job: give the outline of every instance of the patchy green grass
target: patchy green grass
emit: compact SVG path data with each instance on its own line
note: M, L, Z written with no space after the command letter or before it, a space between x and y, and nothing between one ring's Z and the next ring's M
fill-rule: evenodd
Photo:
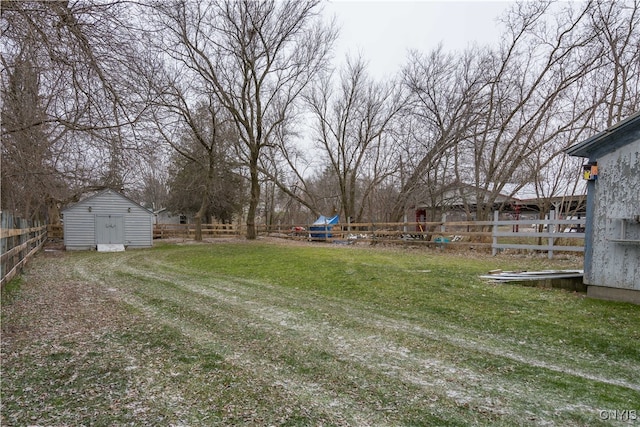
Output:
M0 290L0 296L2 304L9 304L19 291L22 281L22 277L18 276L5 284Z
M565 291L482 282L477 276L492 269L580 268L569 261L549 261L543 258L453 254L421 249L376 249L330 245L288 245L251 242L180 245L161 244L153 249L110 254L72 253L39 256L22 279L22 286L11 301L3 301L2 425L463 425L625 425L640 412L640 306L594 300Z

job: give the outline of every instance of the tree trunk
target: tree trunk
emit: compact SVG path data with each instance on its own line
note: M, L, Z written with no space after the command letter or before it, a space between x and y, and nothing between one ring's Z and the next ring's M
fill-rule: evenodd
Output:
M194 218L195 222L195 240L198 241L202 241L202 222L201 211L199 211L195 216Z
M47 217L48 224L59 226L62 224L61 221L60 210L58 206L58 202L55 198L51 197L47 197L48 219Z
M202 241L202 219L205 215L209 204L211 190L215 176L214 172L215 164L215 157L213 149L214 143L208 153L208 168L206 178L205 187L203 191L201 203L199 210L195 216L195 241Z
M255 240L257 236L255 220L256 214L260 199L260 187L257 163L257 155L255 159L251 159L250 170L250 175L251 183L249 204L246 223L247 227L247 231L246 238L250 240Z
M203 241L202 232L202 219L205 214L208 203L209 197L208 197L210 186L210 179L208 175L207 180L207 184L205 188L200 207L194 218L195 222L195 241Z

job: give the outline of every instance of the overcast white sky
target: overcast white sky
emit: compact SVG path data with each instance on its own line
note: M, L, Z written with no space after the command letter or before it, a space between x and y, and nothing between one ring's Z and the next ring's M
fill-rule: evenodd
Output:
M369 63L369 71L374 78L382 78L397 72L405 61L408 49L415 49L426 52L436 47L441 41L446 50L462 50L474 42L481 45L499 43L501 28L496 19L500 15L510 6L511 2L505 0L497 1L452 1L416 0L412 1L350 0L331 0L323 5L326 16L335 16L341 29L335 52L336 60L343 62L346 52L356 55L360 52Z

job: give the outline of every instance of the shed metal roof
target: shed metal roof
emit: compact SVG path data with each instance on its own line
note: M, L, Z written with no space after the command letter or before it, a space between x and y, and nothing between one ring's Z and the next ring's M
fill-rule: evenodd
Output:
M68 210L73 209L78 206L86 205L86 204L91 202L94 199L104 194L112 194L118 196L133 206L137 208L142 210L150 215L153 215L153 212L146 208L142 206L138 203L117 191L112 189L104 189L90 196L85 198L74 204L66 207L62 210L62 214L63 213Z
M585 140L566 149L565 152L571 156L584 157L595 159L603 155L613 151L634 141L640 140L640 111L639 111L605 130Z

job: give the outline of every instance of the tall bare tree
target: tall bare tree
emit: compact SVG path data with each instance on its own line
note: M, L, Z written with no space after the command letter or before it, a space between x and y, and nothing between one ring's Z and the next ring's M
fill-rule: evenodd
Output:
M586 48L596 35L581 30L588 17L589 3L580 8L570 7L559 12L562 17L552 14L552 3L541 2L537 3L518 3L511 11L506 21L508 30L498 51L488 52L485 83L482 94L484 106L474 130L475 137L458 146L460 162L458 172L461 177L468 171L472 171L472 183L476 189L474 200L470 201L476 205L479 219L486 219L500 194L504 192L508 183L516 184L509 189L513 194L534 178L535 171L527 170L524 160L549 146L552 141L561 139L588 111L572 114L567 95L572 87L597 67Z
M456 146L473 137L483 104L480 94L485 83L484 76L483 51L475 49L466 52L461 56L445 53L440 47L427 54L423 54L415 51L410 53L407 64L402 71L403 81L410 98L407 108L403 111L401 131L401 143L398 148L402 151L402 160L399 168L398 185L399 189L392 209L391 218L396 221L401 219L408 204L419 202L427 202L433 207L442 206L445 194L462 181L454 174L456 159L452 152Z
M335 89L329 78L320 81L307 97L307 101L315 118L315 139L336 179L337 187L336 192L339 196L341 213L347 221L353 220L358 223L362 220L366 202L373 192L395 169L395 152L393 142L392 124L404 105L403 94L393 82L385 83L376 83L367 76L365 64L362 59L348 60Z
M301 92L325 66L326 61L336 35L334 28L325 26L318 15L319 0L255 1L248 0L212 2L211 1L182 1L155 4L156 17L163 38L161 47L163 54L183 66L205 91L216 96L233 118L240 142L240 154L248 169L250 184L250 195L247 216L247 239L256 238L255 219L260 197L260 159L264 149L270 144L275 132L294 111L295 102Z
M562 185L556 181L550 188L550 178L563 175L562 171L549 171L567 164L557 159L565 148L593 130L607 126L638 110L639 22L637 1L619 2L592 1L581 3L564 4L551 2L516 3L503 18L506 30L499 48L474 49L459 55L446 55L437 50L427 55L412 53L403 72L405 84L412 95L412 101L403 120L403 159L398 180L400 185L394 216L397 220L409 200L423 200L435 207L450 189L457 186L468 211L486 218L501 194L516 192L527 184L537 184L542 199L552 197Z
M240 191L235 179L223 179L234 176L230 159L231 152L236 145L237 133L229 113L212 93L207 93L206 89L189 79L185 79L179 70L159 70L155 73L148 70L146 76L151 91L156 94L150 110L153 116L152 124L161 142L170 147L179 158L174 157L171 194L170 200L174 207L191 208L194 199L199 201L194 216L196 228L195 235L196 240L202 240L202 222L211 211L215 193L220 195L222 191L214 191L217 185L227 186L230 193Z
M131 77L129 64L135 63L137 45L124 22L126 3L118 1L103 3L24 1L3 1L1 9L2 36L1 51L3 94L8 102L3 105L2 135L3 151L3 190L2 203L27 215L43 215L45 200L54 212L60 203L71 200L87 189L108 186L122 188L127 178L130 151L139 154L130 126L144 108L145 100L138 98L131 89L136 80ZM20 160L34 150L45 155L21 174L7 175ZM19 98L33 100L35 113L28 116L20 113ZM28 202L19 188L26 186L32 188ZM35 77L37 88L29 82L26 70ZM40 181L42 185L32 186L29 182ZM15 85L21 79L27 86Z
M570 158L564 154L563 149L611 125L640 110L640 1L612 2L595 1L588 4L585 10L587 18L581 27L582 32L594 35L583 48L594 65L586 74L568 88L558 100L564 104L564 111L556 120L574 124L529 159L534 162L532 169L535 175L534 183L540 204L541 215L547 213L551 205L551 199L567 194L583 195L586 190L580 181L581 171L579 160Z
M596 108L596 113L591 115L588 122L593 132L606 128L640 110L640 2L635 0L617 2L601 1L593 2L588 10L589 20L586 31L595 35L591 48L592 60L599 65L585 80L582 87L591 89L581 94Z
M2 208L14 211L24 217L30 217L41 214L44 206L43 193L53 195L62 183L57 175L53 162L55 154L47 140L47 130L43 122L46 116L44 100L40 95L39 75L34 61L37 59L27 45L25 50L13 60L13 66L5 71L6 83L2 89L2 128L6 131L2 139Z

